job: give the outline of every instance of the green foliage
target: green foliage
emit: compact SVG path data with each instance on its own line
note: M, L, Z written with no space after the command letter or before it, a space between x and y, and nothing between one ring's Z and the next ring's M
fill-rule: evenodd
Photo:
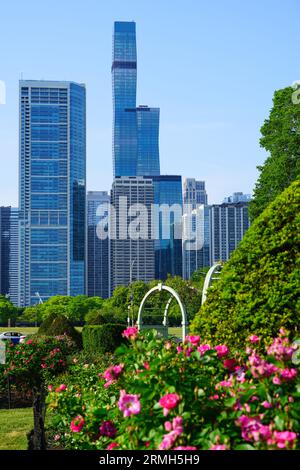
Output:
M4 296L0 295L0 322L5 323L7 323L9 319L13 322L15 321L18 315L18 308L14 306L10 300Z
M121 335L124 330L124 325L116 324L111 324L107 323L107 324L91 326L88 325L84 326L82 333L83 343L84 350L88 352L98 352L102 354L109 352L114 352L115 349L124 341Z
M219 281L209 290L207 300L197 315L192 325L192 331L200 334L202 338L219 342L223 342L235 348L243 347L245 338L255 332L266 340L277 333L280 327L286 327L294 337L299 329L300 307L300 181L294 183L280 195L276 199L254 222L244 237L240 244L224 267Z
M75 343L78 348L82 348L82 336L80 332L76 330L67 318L63 315L58 315L53 311L44 321L40 327L38 331L38 335L51 336L61 336L66 335Z
M110 323L122 323L126 324L126 311L124 315L120 315L119 309L105 305L101 309L97 310L91 310L86 316L86 323L89 325L100 325Z
M236 450L246 449L265 450L282 448L291 449L299 448L298 434L300 430L299 391L299 377L291 359L293 349L283 332L274 342L271 348L261 357L251 349L249 354L230 358L230 351L223 345L217 349L201 344L199 337L188 337L179 351L174 343L161 341L153 331L141 335L129 328L127 333L132 335L131 344L123 344L114 354L114 361L106 371L99 365L72 366L69 375L64 382L64 389L53 387L48 399L48 406L53 422L53 433L56 437L56 445L67 449L120 450L169 450L188 446L192 449L206 450L214 448Z
M250 204L250 216L252 220L258 216L267 206L271 202L286 188L295 180L300 178L300 105L293 104L292 99L292 94L294 90L290 87L276 91L273 100L273 107L270 113L269 119L267 119L261 129L262 137L260 141L261 145L270 155L262 166L258 167L260 174L255 188L253 201Z

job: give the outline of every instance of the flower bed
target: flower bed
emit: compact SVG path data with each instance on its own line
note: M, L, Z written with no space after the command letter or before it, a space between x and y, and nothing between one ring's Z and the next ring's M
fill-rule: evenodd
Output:
M297 346L289 343L286 332L281 330L279 335L268 348L264 356L257 353L260 339L254 335L249 338L249 346L238 356L233 357L225 345L202 344L199 336L189 336L182 345L159 339L154 331L141 335L132 327L123 333L130 341L130 345L122 345L115 353L113 364L102 369L99 365L74 366L77 371L69 385L67 380L61 389L52 387L48 400L48 409L51 413L55 430L54 440L59 446L75 449L158 449L162 450L173 449L233 450L254 449L299 449L297 437L300 430L299 377L295 358Z

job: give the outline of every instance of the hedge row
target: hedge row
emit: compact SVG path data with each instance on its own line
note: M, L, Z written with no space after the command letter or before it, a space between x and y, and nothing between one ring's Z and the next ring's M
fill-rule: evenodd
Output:
M125 328L123 324L105 324L103 325L87 325L83 327L82 334L83 344L84 350L90 353L99 352L97 353L103 354L109 352L114 352L117 347L124 341L122 334Z

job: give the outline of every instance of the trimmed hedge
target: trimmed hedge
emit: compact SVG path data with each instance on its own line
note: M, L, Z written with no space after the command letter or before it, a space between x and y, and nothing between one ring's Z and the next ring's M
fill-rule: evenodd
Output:
M82 336L80 332L74 328L74 327L70 322L64 315L50 314L44 321L41 325L38 331L38 335L51 336L60 336L65 334L71 338L75 343L78 348L82 349Z
M239 246L224 267L219 281L209 290L207 299L192 323L192 332L200 334L202 339L216 343L224 343L236 349L244 347L245 339L251 334L257 334L267 341L271 337L276 335L281 327L287 328L291 333L291 337L299 336L300 315L300 181L296 181L280 195L265 210L254 222L245 235Z
M82 334L83 344L84 350L90 353L99 352L97 353L103 354L109 352L114 352L117 347L126 340L122 337L122 333L126 327L120 324L105 324L103 325L87 325L83 327Z

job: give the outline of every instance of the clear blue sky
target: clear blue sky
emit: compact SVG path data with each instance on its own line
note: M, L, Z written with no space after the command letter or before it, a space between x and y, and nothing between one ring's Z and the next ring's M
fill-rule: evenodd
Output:
M286 86L300 78L299 51L300 0L253 0L246 2L239 0L84 0L52 0L48 2L37 0L17 1L1 2L0 15L1 21L0 32L1 56L0 79L7 83L7 104L0 106L0 205L16 205L18 200L18 81L23 73L23 79L70 80L87 83L87 161L89 190L110 190L112 178L112 110L111 85L112 27L115 20L135 20L137 25L138 65L138 103L161 107L160 152L162 173L179 174L206 180L210 202L218 202L234 191L251 192L257 177L256 166L264 161L266 154L259 147L259 130L271 107L273 91Z

